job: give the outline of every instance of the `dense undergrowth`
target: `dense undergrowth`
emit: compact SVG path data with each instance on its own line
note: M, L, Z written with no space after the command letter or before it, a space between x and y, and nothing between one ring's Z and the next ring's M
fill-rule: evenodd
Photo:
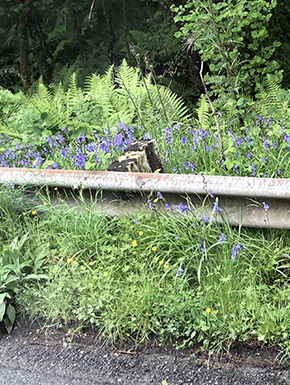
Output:
M137 344L152 338L160 342L172 342L176 347L189 346L198 343L204 348L227 349L233 341L255 340L261 343L282 345L285 355L289 349L290 313L289 267L290 253L289 232L284 230L232 228L225 223L221 225L214 221L217 210L216 201L209 196L205 204L213 205L212 215L206 219L189 205L187 209L179 206L180 216L164 213L160 208L167 203L160 193L156 197L158 203L151 212L141 210L137 217L111 217L93 212L93 205L89 207L81 200L78 212L60 202L59 210L55 210L43 192L31 201L24 199L24 189L1 186L0 190L1 208L0 236L2 245L9 245L2 249L0 273L3 266L5 251L18 252L18 261L12 258L9 274L1 276L1 290L11 293L11 305L16 304L21 313L25 312L33 319L45 319L48 325L70 328L75 332L80 331L85 327L91 327L110 343L122 340L130 340ZM15 275L19 278L12 289L8 279Z

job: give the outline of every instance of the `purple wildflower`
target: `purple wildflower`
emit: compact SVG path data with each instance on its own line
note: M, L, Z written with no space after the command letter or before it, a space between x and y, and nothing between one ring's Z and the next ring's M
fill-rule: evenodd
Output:
M159 199L163 199L163 197L160 191L158 191L157 194L157 198Z
M221 245L226 238L224 234L225 233L221 233L219 237L219 242Z
M239 242L237 243L232 247L231 256L232 260L235 261L236 257L237 254L239 250L245 249L245 246L241 245Z
M214 204L214 212L217 213L222 211L222 209L218 206L218 202L216 201Z
M269 204L268 206L265 202L262 202L264 210L267 212L269 208Z
M165 207L167 210L170 209L170 205L168 204L169 203L165 204Z
M66 151L64 147L62 147L60 151L60 155L65 159L66 159Z
M188 208L187 207L184 203L181 202L178 207L179 211L184 212L189 212Z
M203 252L204 254L205 250L203 244L203 243L200 239L199 244L199 246L201 250L201 252Z
M233 171L238 174L238 165L235 163L233 167Z
M263 144L264 146L265 151L267 151L269 147L269 144L267 140L265 140Z
M187 143L188 139L182 135L181 136L181 143L185 146Z
M144 139L145 140L150 140L151 138L150 134L147 132L146 134L145 132Z
M250 164L250 165L252 169L252 175L255 176L256 174L256 169L254 165L255 164Z
M83 143L85 140L85 135L84 134L80 134L78 138L76 138L76 143L79 144Z
M177 271L177 276L180 277L183 271L184 271L180 266Z

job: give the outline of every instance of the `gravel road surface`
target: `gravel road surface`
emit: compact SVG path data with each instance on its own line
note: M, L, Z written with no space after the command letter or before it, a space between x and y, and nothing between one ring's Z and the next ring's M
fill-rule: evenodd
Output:
M139 347L136 352L130 345L122 348L109 348L100 343L93 334L85 333L72 339L70 335L63 331L50 330L46 331L22 325L15 328L10 336L2 334L0 338L0 385L8 384L29 385L103 385L111 384L132 385L166 384L171 385L190 385L194 384L205 385L274 385L290 384L290 361L278 362L275 358L279 352L277 349L262 349L252 346L236 345L228 355L210 357L196 349L181 352L169 347L163 347L152 345L145 347Z

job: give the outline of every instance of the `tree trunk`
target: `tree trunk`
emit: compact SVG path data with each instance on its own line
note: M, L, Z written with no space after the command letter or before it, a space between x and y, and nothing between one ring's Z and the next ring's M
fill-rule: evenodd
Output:
M39 72L42 78L45 85L49 85L51 81L52 65L47 62L47 58L53 59L52 55L48 51L45 45L45 37L42 32L41 25L38 20L37 15L33 15L35 16L30 18L29 28L30 34L33 44L33 53L36 59L37 64Z
M19 50L20 74L23 85L24 92L27 92L31 85L31 80L28 60L29 54L28 31L29 19L29 15L31 11L33 4L33 0L24 0L22 10L19 17L17 29L18 36Z

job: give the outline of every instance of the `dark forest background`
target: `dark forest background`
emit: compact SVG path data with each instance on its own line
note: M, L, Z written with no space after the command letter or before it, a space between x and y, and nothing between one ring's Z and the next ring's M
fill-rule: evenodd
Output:
M174 14L169 8L173 5L178 6L186 4L184 0L41 0L2 0L0 7L0 85L14 92L22 88L26 93L41 75L45 85L61 82L65 87L72 73L76 72L80 86L87 76L93 72L103 74L112 63L117 67L124 57L130 66L140 66L145 74L153 70L159 83L168 86L175 92L189 102L195 102L203 90L198 76L199 66L199 56L192 45L188 47L182 39L177 39L174 35L180 26L174 22ZM290 80L290 5L288 1L279 0L273 12L269 26L269 31L271 38L282 43L275 53L275 58L283 70L283 87L289 88Z

